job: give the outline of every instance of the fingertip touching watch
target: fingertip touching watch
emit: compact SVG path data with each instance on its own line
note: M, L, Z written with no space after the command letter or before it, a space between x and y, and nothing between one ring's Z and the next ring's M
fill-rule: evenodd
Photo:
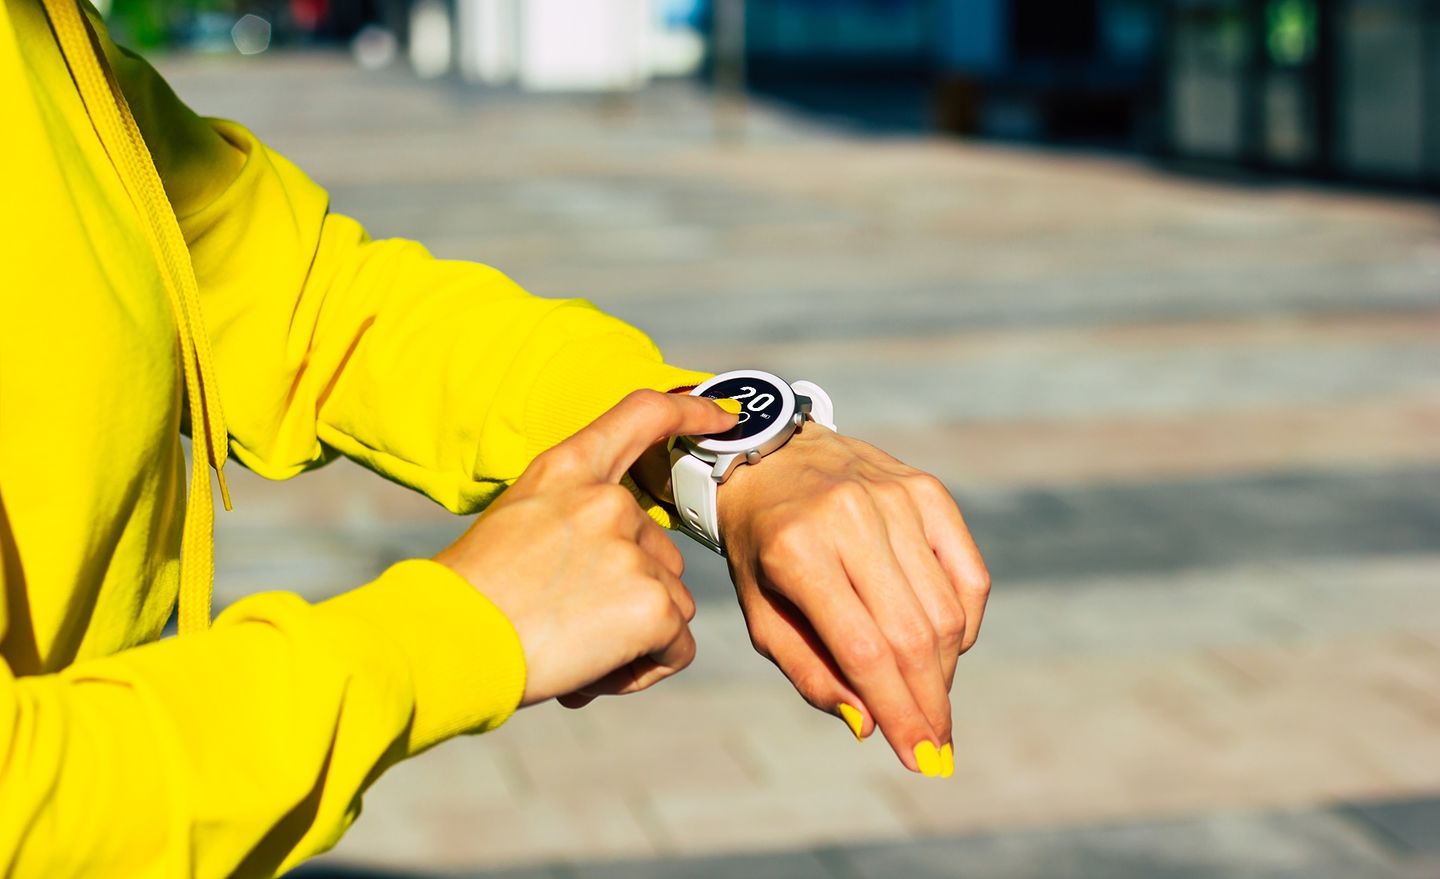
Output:
M734 399L741 403L740 421L735 428L720 434L677 437L671 449L671 483L681 531L721 556L725 555L724 540L720 533L717 509L718 489L741 464L754 465L784 446L808 419L835 431L832 400L820 386L808 381L788 382L772 373L756 370L736 370L717 375L691 390L690 395L716 399Z

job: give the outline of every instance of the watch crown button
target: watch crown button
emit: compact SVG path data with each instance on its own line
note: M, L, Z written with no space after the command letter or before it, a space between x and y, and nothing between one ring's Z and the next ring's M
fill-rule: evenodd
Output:
M757 464L761 461L762 456L758 450L753 449L747 451L745 454L745 459L748 464L753 465Z

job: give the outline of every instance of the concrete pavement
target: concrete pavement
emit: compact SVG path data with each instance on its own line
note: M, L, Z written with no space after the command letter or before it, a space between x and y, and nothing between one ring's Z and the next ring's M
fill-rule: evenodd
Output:
M857 745L838 720L811 711L749 646L718 560L687 547L701 656L692 670L652 692L575 711L528 709L492 736L454 741L387 774L367 798L365 817L312 875L657 876L1415 876L1440 874L1440 319L1440 216L1431 204L1273 183L1245 186L1170 176L1130 161L911 138L868 139L763 105L750 108L744 143L717 141L704 96L678 85L623 99L531 98L416 83L399 73L360 73L340 56L280 56L240 61L169 59L160 66L197 110L244 121L331 189L335 208L358 216L376 234L420 238L439 255L493 263L542 296L582 295L649 330L673 361L713 369L756 364L823 383L837 399L839 426L943 477L959 499L996 576L985 635L956 680L957 777L942 783L908 776L878 739ZM219 604L256 589L289 588L316 598L365 581L392 560L434 552L462 527L436 508L343 462L286 486L235 476L236 512L219 517Z

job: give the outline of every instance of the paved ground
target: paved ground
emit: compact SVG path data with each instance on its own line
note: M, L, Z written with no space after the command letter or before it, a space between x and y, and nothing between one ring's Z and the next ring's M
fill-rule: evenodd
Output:
M650 330L674 361L714 369L756 364L823 383L839 401L840 426L937 473L953 488L990 560L997 585L985 636L956 681L958 776L941 783L904 774L880 742L856 744L837 720L811 712L749 647L717 560L690 552L701 656L690 673L650 693L577 711L535 708L487 738L452 742L382 778L355 830L312 875L966 877L1388 877L1440 875L1440 214L1431 205L1282 184L1243 186L1169 176L1136 163L909 138L868 139L762 106L750 109L744 142L717 141L705 101L681 87L621 100L531 99L415 84L399 74L360 74L339 57L271 57L245 63L174 60L162 65L180 92L203 112L244 120L332 189L335 207L361 217L375 234L416 236L444 256L489 261L541 295L584 295ZM342 463L288 486L235 477L236 512L219 521L221 601L261 588L287 587L317 597L365 580L391 560L435 551L462 527L431 506Z

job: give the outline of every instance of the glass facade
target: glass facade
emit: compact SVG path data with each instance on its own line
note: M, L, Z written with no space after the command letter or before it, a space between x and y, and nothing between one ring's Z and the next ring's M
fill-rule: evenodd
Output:
M1300 171L1324 176L1440 186L1440 4L1423 0L1176 0L1168 4L1169 60L1166 66L1166 144L1168 152L1183 157L1237 162L1256 167Z

